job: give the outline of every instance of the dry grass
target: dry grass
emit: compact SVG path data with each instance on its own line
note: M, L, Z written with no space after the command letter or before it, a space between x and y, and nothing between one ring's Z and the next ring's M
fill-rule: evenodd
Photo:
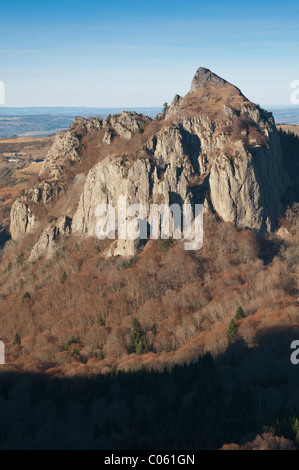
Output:
M230 107L236 111L240 110L242 104L251 104L241 93L237 88L230 84L223 85L211 84L205 84L205 86L194 93L187 94L179 103L179 110L188 118L193 117L194 115L203 113L207 115L216 123L220 116L223 117L223 106L224 104Z
M287 133L292 133L296 135L297 136L299 136L299 125L277 125L278 130L281 130Z

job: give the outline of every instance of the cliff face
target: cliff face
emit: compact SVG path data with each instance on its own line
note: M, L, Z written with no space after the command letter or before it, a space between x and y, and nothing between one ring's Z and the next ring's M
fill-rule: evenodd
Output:
M116 205L119 196L127 196L129 203L141 203L148 207L152 203L203 203L206 209L214 211L224 220L233 223L238 227L246 227L263 232L273 229L277 219L283 212L282 198L289 185L289 177L284 168L280 142L272 115L247 100L237 88L206 69L200 68L194 77L190 92L183 98L177 95L165 114L159 116L160 127L138 148L118 155L113 148L110 155L102 159L90 169L76 210L68 216L67 231L81 237L95 236L96 208L101 203ZM49 173L48 180L15 202L11 216L11 232L14 239L20 240L28 231L32 231L37 223L29 204L32 192L37 195L36 203L51 201L60 198L61 179L66 161L76 162L82 158L82 135L98 133L101 138L101 145L111 146L116 136L129 144L136 132L142 134L152 120L145 116L124 112L105 121L77 119L67 132L58 135L42 169L42 174ZM116 243L111 253L131 256L137 247L123 242ZM63 230L54 224L47 231ZM44 248L45 231L41 243ZM39 253L37 246L34 252Z

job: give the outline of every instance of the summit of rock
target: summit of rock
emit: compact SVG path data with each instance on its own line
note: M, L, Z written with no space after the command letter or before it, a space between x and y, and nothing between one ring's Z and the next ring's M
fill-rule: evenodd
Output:
M289 197L292 180L283 155L282 144L272 115L247 99L238 88L202 66L197 71L192 82L191 92L183 97L176 95L170 106L154 120L146 116L126 111L103 120L77 118L68 131L58 134L45 162L40 176L41 182L15 201L11 213L11 234L13 239L19 241L27 234L35 231L41 234L30 259L35 259L43 253L47 256L52 254L59 236L96 237L97 208L101 203L116 207L119 196L126 195L130 204L141 204L148 209L151 203L169 205L179 200L183 204L203 204L206 211L216 214L224 221L232 223L239 228L248 228L260 232L273 231ZM136 246L118 239L113 254L130 257L136 252Z
M228 83L228 82L210 70L206 68L202 67L199 67L192 81L190 92L192 93L195 92L204 86L205 84L210 83L219 83L217 84L224 85Z

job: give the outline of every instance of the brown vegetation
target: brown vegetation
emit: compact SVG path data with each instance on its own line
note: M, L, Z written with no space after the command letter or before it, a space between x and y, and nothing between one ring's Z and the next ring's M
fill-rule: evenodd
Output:
M223 446L221 450L262 450L260 451L271 450L296 450L296 447L292 441L281 436L276 436L271 430L260 435L257 435L255 439L251 442L246 443L243 447L236 444L227 444Z
M228 83L224 85L218 85L214 83L210 84L205 83L205 86L194 93L186 95L180 102L180 108L183 110L187 117L191 117L197 114L203 113L208 115L213 120L217 122L217 117L223 114L223 104L227 105L238 112L242 104L251 104L236 87Z
M298 243L298 210L296 206L293 211L288 211L282 223L290 235L287 241L271 237L261 241L252 231L235 229L233 225L215 220L212 216L206 217L204 248L198 252L187 253L180 242L173 243L166 251L160 241L149 241L144 250L137 258L128 263L117 257L106 259L102 255L109 241L100 242L93 239L84 242L76 239L62 240L54 260L41 260L33 265L26 261L33 240L27 237L20 246L12 242L6 244L1 257L0 315L1 323L1 338L7 345L8 367L43 371L55 369L55 374L73 374L74 370L87 374L97 371L107 371L113 366L123 369L139 368L143 364L154 369L195 360L208 350L214 357L224 352L228 346L226 332L238 306L243 307L246 317L237 321L238 330L237 335L249 349L255 349L264 333L274 327L298 327ZM136 317L141 324L146 340L146 345L142 355L131 354L130 347L132 320ZM17 332L23 342L17 347L12 344ZM271 256L265 257L265 243Z
M41 160L45 158L54 140L54 136L50 137L38 138L26 138L4 139L0 140L0 216L1 226L7 228L9 224L10 209L14 200L24 188L33 187L37 182L42 163L34 163L30 164L30 160ZM19 164L7 163L6 158L11 153L17 153L22 152L22 162Z

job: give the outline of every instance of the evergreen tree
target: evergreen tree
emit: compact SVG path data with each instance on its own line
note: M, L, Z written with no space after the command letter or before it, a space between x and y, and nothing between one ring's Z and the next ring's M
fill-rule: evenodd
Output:
M21 346L21 338L19 334L17 332L16 334L13 341L13 345L16 346Z
M166 113L169 108L169 106L167 102L166 101L163 105L163 113L166 114Z
M237 331L237 325L235 321L235 319L232 319L229 325L227 332L227 339L228 343L232 343L234 341Z
M245 318L245 314L241 306L239 306L236 312L235 317L236 320L241 320L239 319Z
M144 351L146 345L146 341L145 334L142 329L142 327L139 321L135 318L134 318L132 322L131 344L130 347L131 351L136 353L138 355L142 355Z

